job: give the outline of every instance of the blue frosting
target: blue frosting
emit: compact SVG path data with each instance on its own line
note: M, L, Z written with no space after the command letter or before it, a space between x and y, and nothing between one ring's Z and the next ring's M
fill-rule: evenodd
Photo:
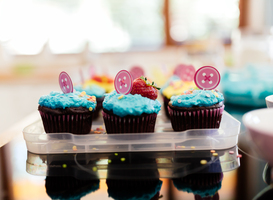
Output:
M112 92L108 94L105 94L105 98L103 102L103 108L110 111L113 111L114 114L119 116L122 117L129 115L139 116L140 115L144 113L148 114L157 113L161 110L161 105L158 100L153 100L142 96L138 94L132 95L133 94L123 95L123 98L119 99L117 98L122 96L122 94L119 94L115 91Z
M211 90L194 90L192 94L188 94L173 96L171 98L172 105L177 107L181 107L206 106L211 106L218 103L223 101L224 99L223 93L222 95L221 93Z
M232 104L248 106L262 107L266 107L265 98L267 96L273 94L273 80L272 78L273 74L273 70L272 66L256 65L249 65L243 68L228 70L224 74L221 78L221 84L223 93L225 97L225 101Z
M48 95L41 96L39 100L39 105L53 109L59 108L66 109L64 108L75 107L86 107L88 110L91 106L93 110L94 110L96 106L96 100L95 102L87 100L88 96L86 95L80 96L81 93L76 91L76 92L71 93L67 93L57 92L53 91Z
M74 88L75 90L80 92L85 91L86 93L87 94L91 96L97 96L95 97L99 98L103 97L106 91L105 90L105 89L97 85L89 85L85 87L84 87L81 85L76 85L78 86L74 86Z

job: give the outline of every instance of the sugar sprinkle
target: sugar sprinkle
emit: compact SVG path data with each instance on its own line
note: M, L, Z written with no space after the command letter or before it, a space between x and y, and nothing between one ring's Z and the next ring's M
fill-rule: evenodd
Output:
M215 157L219 156L218 155L218 153L213 153L212 155Z
M202 160L199 162L203 165L207 164L207 161L206 160Z

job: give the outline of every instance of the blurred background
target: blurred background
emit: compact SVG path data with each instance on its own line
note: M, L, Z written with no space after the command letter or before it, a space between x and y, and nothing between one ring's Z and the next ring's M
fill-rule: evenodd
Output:
M61 71L65 71L69 73L74 83L81 82L80 69L84 71L84 79L90 78L88 71L90 67L94 68L96 74L114 76L121 69L128 69L136 65L141 66L149 77L156 80L159 84L163 84L176 66L182 63L191 64L197 69L205 65L210 65L216 67L222 75L222 81L218 89L224 93L226 100L226 110L241 121L241 115L250 110L265 107L264 96L273 93L271 78L273 74L273 1L267 0L138 0L0 0L0 89L1 93L0 104L0 133L4 133L16 123L37 110L39 97L54 90L59 90L58 76ZM18 174L13 174L15 194L24 194L28 190L20 189L16 190L16 186L22 184L19 171L24 170L16 166L20 160L20 149L25 143L15 142L10 145L11 150L16 156L11 158L13 169L17 168ZM255 193L260 190L263 184L249 192ZM32 187L36 184L34 180L25 187ZM243 142L243 138L241 144L242 148L248 146ZM244 135L244 127L242 127L242 138ZM261 176L257 175L261 181Z
M93 66L98 74L108 74L113 76L121 69L129 69L136 64L145 68L145 73L155 79L155 69L171 70L180 63L192 64L196 69L205 65L211 65L217 68L221 73L228 68L244 68L247 64L260 65L271 65L273 54L272 23L271 0L256 1L252 0L152 0L148 1L142 0L137 1L129 0L102 0L98 1L82 0L0 0L0 88L3 94L0 103L2 113L0 131L36 109L38 99L41 95L58 88L57 84L59 71L66 70L70 75L74 83L80 81L79 68L86 68ZM86 79L90 78L86 72L84 75ZM158 80L159 84L165 80ZM54 86L47 87L50 83Z

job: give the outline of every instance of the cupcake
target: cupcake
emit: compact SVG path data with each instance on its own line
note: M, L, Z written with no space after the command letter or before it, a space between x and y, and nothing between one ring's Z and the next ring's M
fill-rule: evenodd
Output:
M93 96L97 97L96 98L97 105L93 115L93 119L96 119L99 115L99 113L102 108L102 103L104 99L105 89L97 85L93 84L87 85L85 83L85 86L81 85L74 86L74 89L77 91L81 92L85 91L87 95Z
M160 90L163 97L165 112L166 116L169 118L170 118L168 110L168 104L172 96L178 95L182 93L187 90L191 89L196 88L194 81L183 81L177 78L176 77L178 76L173 76L172 79L169 79L172 81L168 81Z
M133 133L154 132L157 115L161 108L161 105L157 99L158 92L156 87L154 83L150 83L145 77L141 77L133 80L132 88L129 94L120 94L116 91L111 92L110 94L106 94L103 103L103 117L105 124L106 130L108 134L115 133Z
M161 189L162 182L159 178L159 174L155 158L150 157L143 153L120 153L117 155L110 155L108 160L110 160L108 166L106 183L108 187L108 191L109 197L119 200L152 200L159 199L159 193ZM146 168L143 168L143 164L145 164Z
M86 87L90 85L96 85L101 87L105 89L106 93L109 93L113 91L114 89L114 83L113 85L114 80L110 77L106 75L100 75L102 76L96 75L94 76L89 80L85 82L83 87Z
M217 150L218 157L216 157L212 154L211 150L206 150L196 151L193 155L192 151L178 151L173 158L173 164L178 166L173 172L174 177L173 182L174 186L180 191L184 191L189 193L193 193L196 200L214 200L219 199L218 191L221 187L221 183L223 178L223 172L221 164L222 160L224 164L223 156L231 149L227 150Z
M189 90L179 95L170 97L172 98L168 105L168 109L172 126L175 131L183 131L189 129L217 128L219 128L224 108L224 98L222 94L216 90Z
M85 92L76 92L78 91L72 93L52 92L48 95L45 95L41 97L40 96L38 109L40 113L43 123L44 128L46 133L52 133L67 132L77 134L86 134L90 132L92 123L92 119L94 111L96 107L96 97L87 95Z

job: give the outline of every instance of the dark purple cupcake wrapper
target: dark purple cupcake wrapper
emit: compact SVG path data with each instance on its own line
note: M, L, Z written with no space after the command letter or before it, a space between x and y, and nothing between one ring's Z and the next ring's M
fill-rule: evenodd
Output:
M92 123L93 112L89 112L88 114L70 114L58 115L54 114L46 113L39 111L43 122L44 128L46 133L54 133L67 132L77 134L85 134L89 133L91 129Z
M200 110L185 111L177 109L174 109L168 106L168 109L172 126L175 131L183 131L189 129L193 129L214 128L219 128L222 116L222 114L224 110L224 105L219 108L206 109Z
M107 133L107 134L122 133L137 133L154 132L154 129L156 121L157 114L155 113L145 115L137 116L130 116L120 117L116 115L112 114L109 114L102 111L104 121Z

